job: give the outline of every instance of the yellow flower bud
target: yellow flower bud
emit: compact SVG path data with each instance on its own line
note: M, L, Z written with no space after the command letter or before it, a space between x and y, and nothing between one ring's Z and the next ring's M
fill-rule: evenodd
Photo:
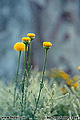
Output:
M44 49L50 49L52 45L52 43L50 42L43 42L43 45Z
M27 37L23 37L22 40L24 44L29 44L31 40L31 38Z
M31 38L32 41L35 37L35 34L33 33L29 33L26 35Z

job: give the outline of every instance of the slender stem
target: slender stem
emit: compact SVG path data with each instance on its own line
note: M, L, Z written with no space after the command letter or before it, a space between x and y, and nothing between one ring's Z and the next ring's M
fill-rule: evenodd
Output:
M44 75L46 64L47 57L47 53L48 49L46 49L45 54L45 59L43 71L42 82L43 84Z
M14 95L14 100L13 107L15 107L15 102L16 94L17 82L19 70L20 60L21 55L21 51L19 51L19 55L18 64L17 73L15 82Z
M45 52L46 52L45 54L45 58L43 71L42 80L40 84L40 88L38 98L36 103L36 107L34 111L34 115L36 113L37 107L40 97L41 91L44 86L43 85L44 76L46 64L47 57L47 50L48 52L47 48Z
M27 48L27 44L25 44L25 57L24 68L24 74L25 76L26 66L26 56Z
M24 69L24 74L22 82L22 107L23 105L24 93L24 85L25 79L26 67L26 56L27 48L27 44L25 44L25 56Z
M27 86L25 93L25 99L24 108L25 110L26 104L26 97L28 89L28 81L30 69L31 57L31 48L32 40L30 43L29 53L29 57L28 70L27 77L27 81L26 88Z
M28 68L27 81L27 88L28 86L28 81L30 69L31 59L31 49L32 41L30 42L29 55L29 59Z

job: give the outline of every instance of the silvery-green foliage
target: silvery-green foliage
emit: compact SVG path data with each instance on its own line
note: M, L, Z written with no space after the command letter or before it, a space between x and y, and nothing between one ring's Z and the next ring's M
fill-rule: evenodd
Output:
M29 85L27 95L26 104L22 115L27 117L27 119L32 118L36 119L36 118L40 120L44 118L45 117L64 116L68 116L70 117L75 116L79 117L80 115L80 83L77 89L76 88L76 92L73 87L70 89L65 85L66 90L67 88L68 93L65 94L61 91L62 85L57 84L57 80L55 83L54 79L52 79L48 80L45 76L44 82L44 86L41 92L41 94L39 102L35 116L33 113L36 105L36 101L38 96L40 84L41 78L41 73L36 69L31 72L31 75L29 79ZM18 87L17 90L17 95L15 108L13 108L13 98L14 88L14 84L11 83L7 86L2 83L4 82L0 82L0 113L0 117L3 116L21 116L21 93ZM26 85L26 82L25 83Z

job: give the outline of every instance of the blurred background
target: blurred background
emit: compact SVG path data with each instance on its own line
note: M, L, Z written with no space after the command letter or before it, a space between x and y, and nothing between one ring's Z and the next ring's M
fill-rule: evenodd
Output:
M53 46L52 47L48 52L48 56L46 69L48 70L51 68L55 67L60 68L58 67L63 68L64 71L72 75L77 74L75 75L79 74L78 67L80 64L80 0L0 0L0 78L2 79L11 80L16 73L17 70L18 54L19 53L14 50L14 44L17 42L21 42L22 37L27 35L28 32L34 32L36 35L36 39L33 41L32 46L32 56L31 60L33 67L38 67L40 71L42 71L44 62L44 50L42 45L43 41L48 41L52 42ZM21 66L23 69L24 59L24 52L22 53L21 64L20 68Z

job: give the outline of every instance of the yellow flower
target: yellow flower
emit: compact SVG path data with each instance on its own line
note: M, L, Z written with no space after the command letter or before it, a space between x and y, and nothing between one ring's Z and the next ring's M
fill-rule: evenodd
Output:
M72 85L72 80L70 79L68 80L67 81L67 85L73 86Z
M73 86L75 90L76 90L76 89L78 86L78 82L76 82Z
M31 38L31 40L35 39L35 34L33 33L28 33L27 36Z
M22 51L20 52L25 51L25 44L21 42L17 42L14 46L14 49L17 51ZM28 51L28 46L27 49Z
M33 33L28 33L27 36L30 37L35 37L35 34Z
M22 40L24 44L28 43L26 44L30 43L31 39L32 38L27 37L23 37Z
M51 48L52 44L51 42L43 42L43 45L44 49L48 49Z
M78 68L80 71L80 66Z

